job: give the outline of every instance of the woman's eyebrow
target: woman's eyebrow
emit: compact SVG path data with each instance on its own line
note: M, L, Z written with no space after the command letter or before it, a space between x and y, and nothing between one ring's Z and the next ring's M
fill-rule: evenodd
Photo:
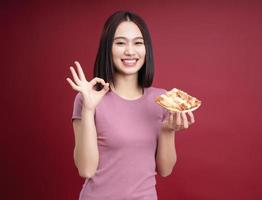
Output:
M114 40L121 39L129 40L128 39L128 38L121 36L117 36L119 37L115 37ZM137 37L136 37L130 40L143 39L143 37L139 36Z

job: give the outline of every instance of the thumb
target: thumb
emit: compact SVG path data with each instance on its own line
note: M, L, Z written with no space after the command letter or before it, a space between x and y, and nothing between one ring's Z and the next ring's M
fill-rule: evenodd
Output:
M170 114L169 113L165 113L162 119L162 123L164 123L168 122L168 120L170 116Z

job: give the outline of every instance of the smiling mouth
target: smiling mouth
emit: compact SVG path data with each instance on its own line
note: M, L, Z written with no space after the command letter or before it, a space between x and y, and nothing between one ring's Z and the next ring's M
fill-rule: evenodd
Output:
M126 66L133 66L137 63L138 59L121 59L122 63Z

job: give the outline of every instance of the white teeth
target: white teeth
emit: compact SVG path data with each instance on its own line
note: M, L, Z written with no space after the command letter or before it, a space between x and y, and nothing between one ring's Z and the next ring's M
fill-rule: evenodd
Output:
M122 60L124 64L129 65L134 65L135 64L137 60L135 59L132 60L128 59L124 59Z

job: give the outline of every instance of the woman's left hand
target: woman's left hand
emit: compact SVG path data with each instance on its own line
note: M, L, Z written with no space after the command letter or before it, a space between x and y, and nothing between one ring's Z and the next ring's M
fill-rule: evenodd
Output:
M194 116L192 112L191 111L187 112L179 112L169 111L169 113L166 117L162 123L161 130L164 130L168 132L180 131L186 129L192 124L195 122ZM188 118L187 116L188 113Z

